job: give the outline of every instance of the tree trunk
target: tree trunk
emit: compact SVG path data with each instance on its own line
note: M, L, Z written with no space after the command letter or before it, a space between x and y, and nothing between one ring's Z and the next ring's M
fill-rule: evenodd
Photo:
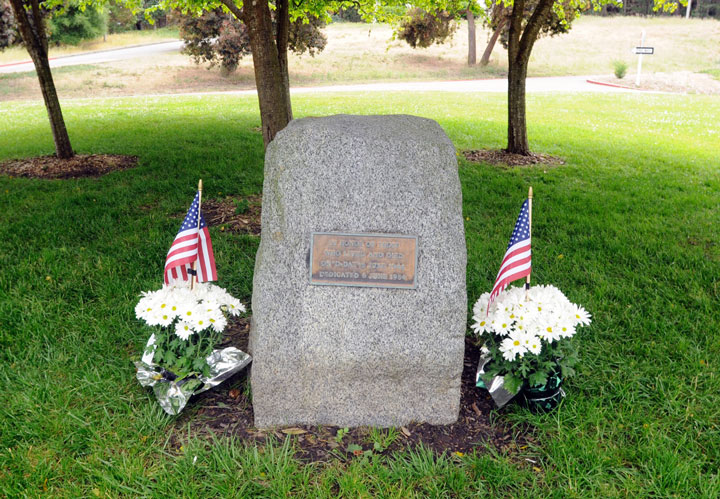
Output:
M36 70L40 84L43 97L50 121L57 157L61 159L67 159L72 158L74 154L64 120L48 60L46 51L42 56L34 56L31 54Z
M27 13L22 0L11 0L11 5L19 30L29 54L34 63L45 105L49 118L55 146L56 156L61 159L73 158L74 154L64 120L49 64L48 54L47 37L43 20L43 16L37 0L31 1L32 14Z
M509 65L508 84L508 138L507 151L515 154L530 155L531 153L527 136L525 87L527 70L527 60L523 62L517 60Z
M531 153L527 136L526 115L525 87L528 63L533 46L538 37L541 28L546 22L551 13L552 6L555 0L540 0L523 28L522 24L525 4L525 0L515 0L510 20L508 47L509 72L508 77L508 141L507 152L524 155L530 155Z
M530 151L527 135L525 100L525 82L527 66L527 60L523 62L520 47L522 31L522 23L524 12L524 0L515 0L510 19L508 46L508 135L507 152L516 154L529 155Z
M506 23L504 18L500 20L498 25L489 40L480 62L481 65L485 66L489 63L492 52L497 41Z
M468 8L467 11L468 33L468 65L472 66L476 64L476 27L474 15L471 8Z
M289 6L286 0L279 0L277 5L278 13L278 37L273 36L272 20L268 0L255 0L251 2L245 2L241 11L232 0L220 0L239 19L247 26L253 60L255 79L259 102L263 140L266 147L272 141L276 134L286 126L292 118L287 61L287 44L289 29Z

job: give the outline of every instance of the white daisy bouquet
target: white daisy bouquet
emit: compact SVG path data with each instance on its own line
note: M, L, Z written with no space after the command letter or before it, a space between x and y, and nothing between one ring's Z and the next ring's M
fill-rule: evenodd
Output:
M484 368L488 376L503 376L505 389L514 394L524 385L531 388L545 385L551 376L558 374L564 378L572 376L578 359L576 346L571 340L579 326L590 324L590 314L582 307L570 302L560 290L550 285L532 286L527 293L522 287L509 288L499 294L488 309L489 293L484 293L473 307L473 330L483 341L491 360Z
M221 339L229 315L235 316L245 311L245 306L224 289L208 283L196 283L193 290L185 286L165 286L157 291L143 292L141 298L135 308L136 317L143 320L155 329L146 349L146 355L152 355L152 362L160 365L181 379L193 374L208 375L209 369L206 358Z

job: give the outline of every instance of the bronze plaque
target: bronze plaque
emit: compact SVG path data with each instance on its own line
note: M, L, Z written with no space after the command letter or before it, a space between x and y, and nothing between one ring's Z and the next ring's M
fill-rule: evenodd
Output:
M389 234L312 233L311 238L310 263L310 283L316 285L357 286L415 289L416 285L417 247L417 236Z

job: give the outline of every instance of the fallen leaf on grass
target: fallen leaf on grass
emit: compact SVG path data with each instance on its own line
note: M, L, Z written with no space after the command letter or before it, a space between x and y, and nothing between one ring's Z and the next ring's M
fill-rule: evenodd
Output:
M405 426L401 427L401 431L405 437L410 437L411 433L410 432Z
M363 455L363 451L362 447L356 444L351 444L347 447L347 451L350 452L356 456L359 456Z
M280 430L285 434L290 435L299 435L303 434L308 432L307 431L303 429L294 427L292 428L288 428Z

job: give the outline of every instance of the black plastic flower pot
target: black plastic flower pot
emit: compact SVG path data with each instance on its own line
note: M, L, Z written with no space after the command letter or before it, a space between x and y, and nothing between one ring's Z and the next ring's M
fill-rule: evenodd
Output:
M559 374L553 374L548 380L546 384L539 387L531 387L523 386L520 393L520 401L533 412L548 412L554 410L559 404L566 394L561 387L562 379Z

